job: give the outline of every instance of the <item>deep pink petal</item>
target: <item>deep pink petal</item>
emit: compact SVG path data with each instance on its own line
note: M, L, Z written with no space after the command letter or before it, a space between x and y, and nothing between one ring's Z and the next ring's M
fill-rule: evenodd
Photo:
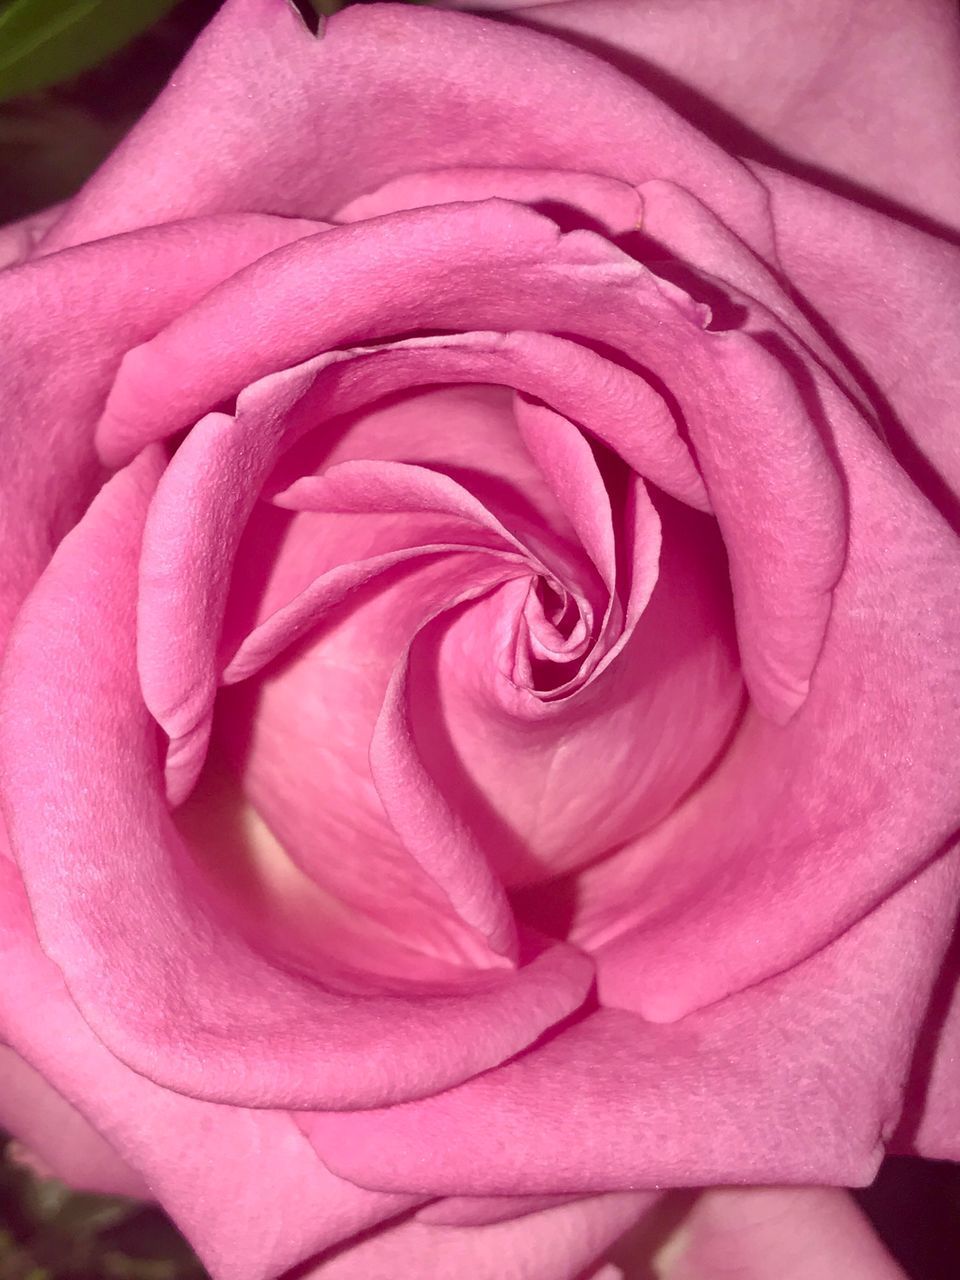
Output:
M868 1280L908 1280L905 1274L883 1246L863 1213L845 1191L826 1188L768 1188L719 1189L702 1193L672 1240L665 1246L659 1272L665 1280L767 1280L773 1273L782 1280Z
M64 541L21 615L5 668L2 768L12 845L24 874L42 943L64 972L77 1006L114 1051L151 1078L199 1096L257 1106L356 1104L430 1090L503 1060L579 1005L591 977L589 962L569 949L553 947L512 972L480 974L428 994L418 987L384 990L383 984L328 967L306 976L277 967L225 925L207 896L163 802L155 724L141 702L135 667L133 618L140 530L163 461L150 450L106 487L76 530Z
M536 34L458 15L387 5L349 9L331 18L318 39L309 33L293 6L276 0L230 0L199 39L162 97L78 196L44 242L55 247L153 222L195 214L242 209L327 217L347 202L397 177L440 167L571 169L634 183L655 176L671 177L703 197L722 203L725 219L755 244L771 244L761 190L743 166L712 145L647 91L595 58ZM577 84L577 112L570 112L570 85ZM281 86L274 72L278 65L285 67Z
M648 1023L633 1012L602 1009L499 1068L431 1098L374 1111L302 1115L299 1121L331 1168L363 1185L445 1194L510 1195L737 1182L866 1184L874 1177L884 1142L897 1123L919 1024L950 932L959 858L941 860L830 946L793 969L671 1025Z

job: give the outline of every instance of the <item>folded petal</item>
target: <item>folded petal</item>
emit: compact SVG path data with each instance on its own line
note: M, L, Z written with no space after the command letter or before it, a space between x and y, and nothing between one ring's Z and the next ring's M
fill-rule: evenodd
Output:
M884 436L897 458L932 501L957 519L960 506L960 450L955 424L955 408L960 387L960 330L954 321L960 307L960 247L953 240L938 237L770 169L760 171L770 196L782 264L793 285L814 311L842 359L859 374L877 406Z
M956 227L960 193L960 20L952 0L883 0L866 8L852 0L815 0L800 7L788 0L734 0L719 7L710 0L688 0L680 4L659 0L566 0L562 3L518 4L503 0L443 0L444 5L513 14L526 26L556 32L608 58L649 87L731 152L824 175L840 189L860 185L866 192Z
M5 335L5 406L0 539L6 549L3 589L0 593L0 636L5 634L16 607L49 558L53 547L84 509L104 476L93 449L93 430L123 354L155 334L212 287L264 253L316 229L316 224L262 216L233 215L141 230L91 246L25 263L0 275L0 325Z
M334 16L314 38L293 6L271 0L230 0L200 37L165 92L49 232L43 244L58 247L171 218L241 209L324 217L393 178L442 167L569 169L631 182L664 175L723 205L726 219L754 243L771 246L761 189L744 167L709 142L651 94L599 60L543 36L459 15L388 5L348 9ZM578 85L577 113L569 113L570 84ZM285 67L281 87L274 72L278 65Z
M307 1257L418 1203L414 1197L368 1193L335 1177L321 1163L285 1112L240 1108L198 1101L159 1087L112 1056L82 1018L66 990L61 973L39 948L23 889L9 861L0 861L0 943L5 981L0 986L0 1033L15 1049L65 1100L57 1103L61 1115L72 1107L104 1137L99 1143L101 1155L106 1141L137 1174L195 1247L215 1280L269 1280ZM71 1150L66 1156L51 1152L54 1168L67 1174L73 1167ZM29 1113L13 1123L14 1132L37 1133Z
M647 1207L648 1197L631 1193L582 1199L505 1222L476 1226L439 1226L412 1219L373 1235L356 1245L350 1246L305 1275L305 1280L419 1280L426 1275L439 1280L579 1280L617 1238L640 1218Z
M26 881L42 943L64 972L73 997L89 1022L118 1055L154 1080L198 1096L259 1106L362 1104L435 1088L501 1061L578 1007L591 980L591 964L571 948L551 947L509 971L464 976L432 988L377 981L330 964L306 975L276 965L236 933L218 913L170 818L163 796L155 726L140 697L134 654L134 623L140 531L164 459L150 450L105 487L77 529L65 540L22 613L5 668L2 755L4 798L12 845Z
M794 969L669 1025L649 1023L634 1012L600 1009L497 1069L428 1099L364 1112L301 1114L297 1119L330 1167L364 1186L437 1194L516 1195L740 1182L865 1184L871 1181L899 1116L916 1037L953 921L942 905L954 902L960 861L955 854L935 864L841 938Z

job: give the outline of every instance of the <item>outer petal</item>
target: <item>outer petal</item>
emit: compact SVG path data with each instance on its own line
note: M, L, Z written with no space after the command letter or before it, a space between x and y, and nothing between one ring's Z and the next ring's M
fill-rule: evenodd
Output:
M0 594L0 640L20 601L46 563L54 546L86 506L104 476L93 452L93 429L123 354L156 333L212 287L255 258L318 228L313 224L286 219L236 215L156 227L20 266L0 274L0 330L4 335L4 463L0 477L0 541L5 549Z
M825 172L841 187L856 183L894 203L957 227L960 204L960 17L952 0L874 0L866 7L854 0L732 0L573 0L549 4L519 4L494 0L449 0L443 5L513 14L525 25L556 31L612 60L644 82L733 153Z
M638 1220L649 1203L647 1196L627 1193L581 1200L502 1223L471 1227L440 1226L412 1220L386 1230L342 1251L306 1275L303 1280L424 1280L515 1280L578 1280L618 1237Z
M654 176L670 177L723 206L725 218L753 243L772 252L762 190L746 169L673 114L657 98L599 60L543 36L458 15L391 4L350 8L334 16L316 39L286 0L229 0L196 44L158 102L72 204L43 244L55 248L160 220L238 208L327 217L352 199L396 177L439 167L471 166L577 170L631 182ZM577 84L577 112L569 112L570 84Z
M936 504L960 520L960 438L955 425L960 384L960 246L766 168L761 172L770 194L780 256L788 278L821 319L841 356L862 378L878 406L885 438L903 465Z
M764 1189L720 1189L703 1193L658 1260L658 1274L664 1280L767 1280L773 1274L783 1280L908 1280L876 1236L865 1217L846 1192L826 1188Z
M24 874L43 945L64 971L74 999L100 1035L144 1074L188 1093L257 1106L356 1105L435 1089L512 1055L580 1004L593 975L588 959L564 946L551 947L514 971L472 975L429 989L381 984L328 966L306 976L274 965L223 924L174 829L162 795L155 726L140 698L134 651L136 564L145 514L163 459L149 450L104 488L77 529L65 540L23 612L4 669L2 772L11 842Z
M38 946L23 890L10 863L0 859L0 952L5 980L0 986L0 1033L103 1135L127 1164L141 1173L148 1187L193 1244L216 1280L268 1280L316 1252L417 1203L407 1196L369 1194L333 1176L318 1160L287 1114L275 1111L242 1109L196 1101L158 1087L114 1058L82 1019L64 987L62 976ZM31 1122L27 1116L12 1127L30 1138Z
M32 1156L37 1156L51 1173L76 1189L109 1195L125 1195L150 1200L151 1193L142 1177L121 1158L115 1149L81 1114L14 1050L0 1045L0 1126L24 1143ZM8 872L0 872L6 880Z
M299 1121L325 1160L341 1174L370 1187L415 1189L429 1194L514 1195L738 1182L866 1184L872 1179L899 1114L916 1036L951 926L960 862L956 854L937 863L832 945L788 972L670 1025L651 1024L631 1012L601 1009L496 1070L428 1099L370 1112L300 1115Z

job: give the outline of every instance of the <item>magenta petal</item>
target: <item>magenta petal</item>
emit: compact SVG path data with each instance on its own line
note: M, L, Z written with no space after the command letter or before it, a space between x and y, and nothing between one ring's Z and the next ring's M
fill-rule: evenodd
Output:
M865 1184L872 1179L903 1104L903 1087L919 1026L952 925L939 908L958 891L958 856L935 864L835 943L791 970L671 1025L653 1024L630 1012L604 1008L493 1071L431 1098L374 1111L302 1115L299 1121L331 1168L365 1186L438 1194L515 1195L734 1182Z
M194 1095L257 1106L356 1105L429 1091L500 1062L578 1006L591 980L590 962L567 947L552 947L515 971L487 974L431 997L420 990L381 992L374 981L330 971L302 977L272 965L211 914L163 801L154 724L141 701L132 646L139 532L162 462L151 450L105 487L77 529L64 541L23 612L8 655L3 706L2 772L12 844L27 883L41 940L66 975L71 993L91 1025L117 1054L153 1079Z

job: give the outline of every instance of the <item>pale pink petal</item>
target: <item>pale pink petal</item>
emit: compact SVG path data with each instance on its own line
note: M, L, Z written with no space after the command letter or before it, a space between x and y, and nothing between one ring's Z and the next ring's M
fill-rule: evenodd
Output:
M777 977L669 1025L649 1023L633 1012L603 1008L491 1072L428 1099L370 1111L301 1115L298 1120L330 1167L364 1186L438 1194L517 1195L736 1182L864 1184L871 1181L900 1113L915 1040L952 924L942 904L955 902L959 858L941 859L829 947Z
M568 0L558 3L514 3L504 0L443 0L442 5L513 14L525 25L555 32L606 57L655 91L729 151L815 174L848 190L854 183L890 202L957 227L960 201L960 19L952 0L875 0L866 6L854 0L681 0Z
M44 243L56 247L175 217L239 209L327 217L349 201L395 178L440 167L571 169L632 183L656 176L672 178L702 197L722 204L725 220L756 244L771 247L762 190L747 170L666 108L655 96L602 62L552 39L468 17L394 5L352 7L336 15L314 37L292 5L276 0L230 0L199 39L157 103L77 197ZM570 111L571 85L577 85L577 111Z
M703 1192L664 1251L657 1271L663 1280L766 1280L775 1275L781 1280L905 1280L906 1275L883 1246L863 1213L845 1191L826 1188L768 1188L719 1189Z
M198 1101L159 1087L112 1056L77 1012L58 970L39 948L24 893L9 862L0 862L0 949L5 980L0 986L0 1032L64 1099L104 1135L184 1232L216 1280L269 1280L305 1258L418 1203L414 1196L368 1193L332 1175L317 1158L287 1113L264 1109L238 1108ZM35 1121L28 1116L13 1125L14 1131L33 1132Z
M74 1189L107 1195L123 1195L149 1200L153 1196L140 1174L124 1162L116 1150L80 1113L13 1049L0 1044L0 1126L24 1144L32 1166L43 1164L48 1176L58 1177ZM0 1032L6 1020L0 1015ZM5 882L8 873L0 872Z
M41 940L67 977L72 995L95 1030L121 1058L160 1083L200 1096L257 1106L355 1105L431 1091L513 1054L579 1005L591 980L590 962L569 948L552 946L510 971L470 975L426 991L414 984L384 983L328 965L306 975L275 965L226 925L207 896L163 801L155 726L140 698L133 648L139 535L163 460L149 450L104 488L78 528L64 541L22 612L5 665L2 766L11 842L27 883Z
M505 1222L476 1226L439 1226L411 1219L347 1248L305 1275L304 1280L424 1280L516 1280L579 1280L620 1235L636 1223L648 1206L649 1198L641 1194L624 1194L582 1199Z

